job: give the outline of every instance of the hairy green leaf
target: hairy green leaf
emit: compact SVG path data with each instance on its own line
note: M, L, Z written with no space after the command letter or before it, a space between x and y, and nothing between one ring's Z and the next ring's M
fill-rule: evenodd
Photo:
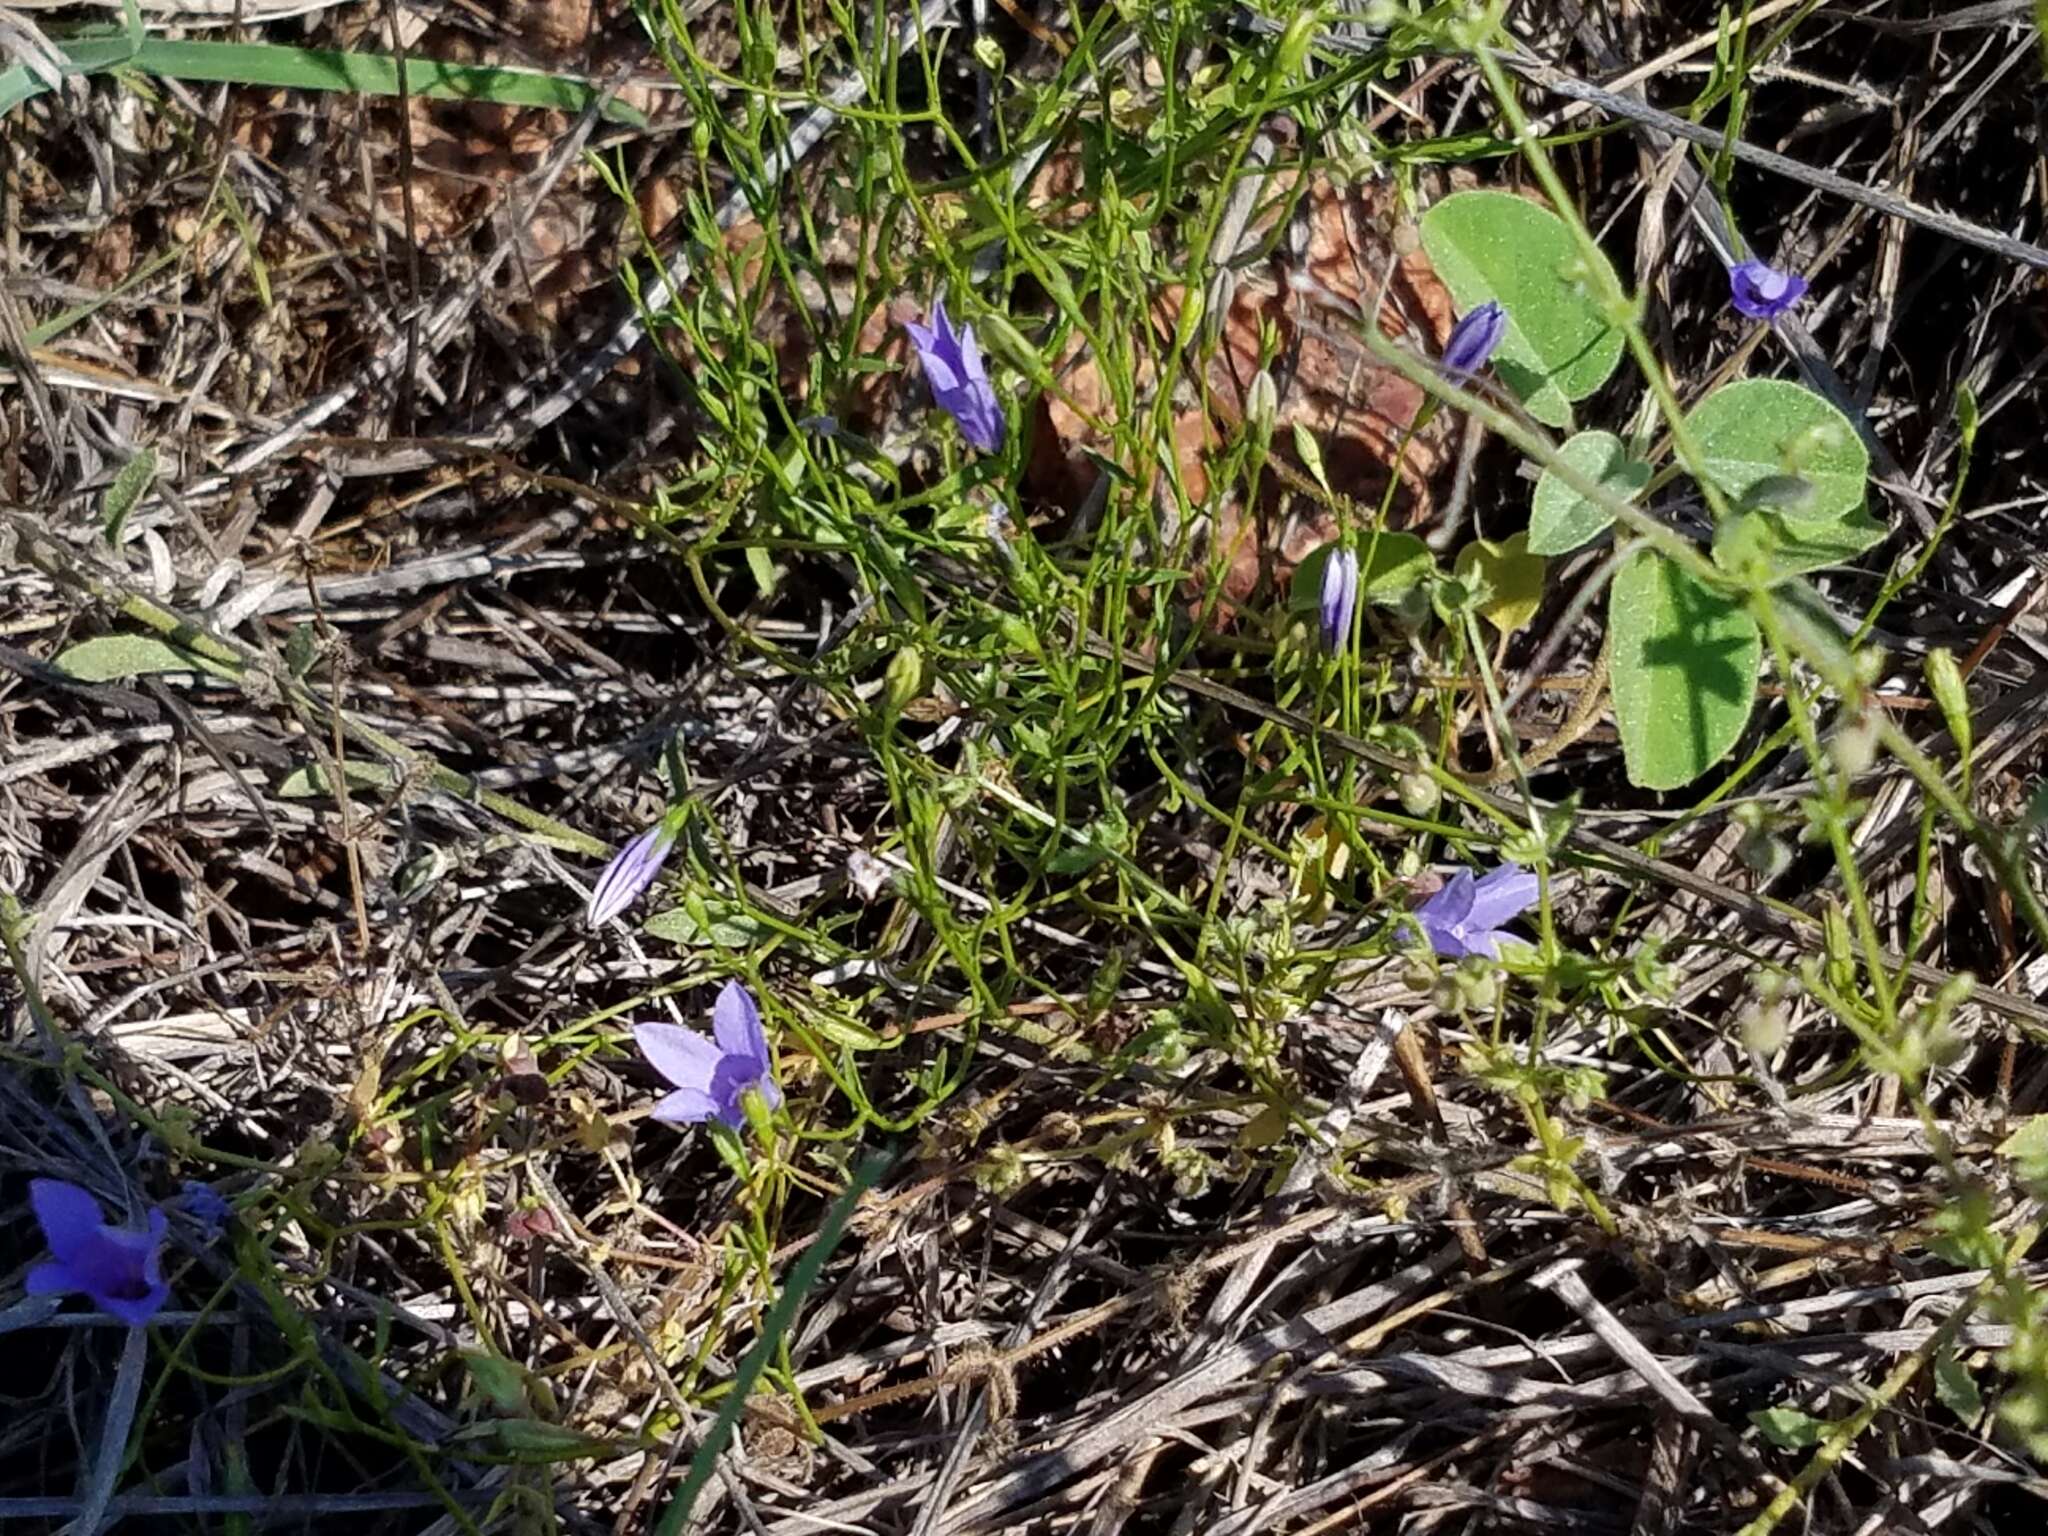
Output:
M80 682L98 683L129 679L140 675L204 670L190 654L158 636L145 634L113 634L88 639L66 649L54 659L58 669Z
M1714 544L1714 559L1722 568L1759 586L1773 585L1809 571L1842 564L1882 541L1889 531L1859 506L1833 520L1812 520L1763 511L1740 512L1728 519L1717 533Z
M1528 547L1532 553L1547 556L1561 555L1581 547L1603 533L1613 523L1613 514L1573 489L1546 466L1539 478L1534 495ZM1622 439L1606 431L1591 430L1579 433L1563 444L1558 453L1568 466L1596 482L1618 500L1629 501L1650 481L1650 466L1630 458Z
M1847 417L1813 391L1782 380L1756 379L1735 382L1709 395L1688 416L1687 423L1698 442L1706 475L1732 502L1803 522L1822 522L1846 517L1863 505L1869 466L1868 453Z
M1595 281L1568 226L1553 212L1525 198L1499 191L1466 191L1441 200L1425 213L1420 224L1425 250L1463 312L1495 299L1506 309L1509 324L1493 360L1494 371L1539 421L1562 428L1571 422L1570 402L1589 396L1612 374L1621 354L1623 336L1600 309Z
M1708 589L1663 557L1647 550L1631 558L1615 578L1610 596L1611 691L1630 781L1656 791L1678 788L1698 778L1733 746L1749 718L1758 679L1762 645L1756 623L1741 606Z

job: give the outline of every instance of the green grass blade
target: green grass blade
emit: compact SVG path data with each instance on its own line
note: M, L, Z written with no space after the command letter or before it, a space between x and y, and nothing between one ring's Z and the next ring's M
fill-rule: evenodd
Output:
M138 45L126 36L72 38L59 45L72 68L87 75L122 65L163 77L192 81L387 96L400 95L399 62L394 56L256 44L146 38ZM415 57L406 60L405 86L410 94L440 100L475 101L579 113L600 99L601 93L585 80L521 69L449 63ZM0 74L0 114L42 92L44 85L18 65ZM606 121L644 128L648 120L638 111L613 99L599 109Z
M827 1213L816 1236L793 1267L781 1296L764 1321L760 1337L741 1365L682 1482L654 1529L654 1536L679 1536L741 1415L752 1386L768 1364L793 1321L797 1308L831 1255L859 1199L895 1161L893 1153L871 1152L856 1168L849 1185Z
M171 78L375 95L400 95L398 61L394 56L252 44L150 39L136 52L132 67ZM410 94L443 100L467 100L577 112L583 111L602 94L584 80L511 68L457 64L413 57L406 60L406 85ZM607 120L645 127L645 116L613 100L601 110Z

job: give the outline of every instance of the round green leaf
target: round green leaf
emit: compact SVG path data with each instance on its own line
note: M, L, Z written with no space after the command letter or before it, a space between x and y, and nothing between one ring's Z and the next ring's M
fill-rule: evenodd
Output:
M1612 374L1621 353L1623 334L1608 322L1596 297L1596 282L1568 226L1556 214L1520 196L1496 191L1466 191L1438 201L1421 217L1421 235L1431 262L1464 313L1491 299L1501 302L1509 323L1492 363L1497 374L1539 421L1562 428L1571 422L1570 402L1589 396ZM1601 257L1609 281L1614 274Z
M1359 587L1360 595L1375 604L1392 605L1421 584L1435 568L1434 557L1425 542L1414 535L1383 530L1376 535L1365 535L1357 542L1361 564Z
M1528 546L1532 553L1548 556L1566 554L1591 541L1609 527L1614 517L1597 503L1581 495L1546 467L1538 480L1534 496ZM1609 432L1589 430L1570 438L1558 452L1568 466L1597 483L1617 499L1627 502L1649 482L1650 466L1630 458L1621 439Z
M1730 518L1715 535L1714 558L1723 570L1761 586L1774 584L1805 572L1844 563L1883 540L1889 531L1860 507L1837 519L1822 522L1759 511L1744 512Z
M1835 1421L1820 1419L1795 1407L1779 1406L1749 1413L1750 1420L1776 1448L1783 1450L1801 1450L1815 1447L1835 1425Z
M1756 379L1735 382L1709 395L1687 418L1700 447L1705 475L1731 500L1802 522L1819 522L1845 517L1863 505L1869 466L1868 454L1848 418L1813 391L1782 380Z
M1761 662L1760 636L1754 621L1741 606L1707 589L1662 556L1646 551L1634 556L1614 578L1609 607L1611 692L1630 782L1659 791L1681 787L1699 777L1733 746L1750 716Z

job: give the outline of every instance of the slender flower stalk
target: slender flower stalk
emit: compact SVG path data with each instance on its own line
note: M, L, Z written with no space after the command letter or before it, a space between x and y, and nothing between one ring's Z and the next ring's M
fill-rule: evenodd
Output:
M1471 310L1457 322L1443 352L1442 367L1454 382L1460 382L1485 367L1504 336L1507 324L1507 313L1497 301L1489 300Z
M1322 638L1327 648L1333 652L1341 651L1349 642L1357 598L1360 566L1356 552L1342 544L1329 547L1324 563L1320 602L1320 623Z
M907 321L905 327L916 349L936 403L954 417L968 443L986 454L1000 451L1005 435L1005 418L970 324L954 328L940 299L933 306L930 325Z
M96 1307L137 1328L148 1323L163 1305L170 1291L161 1274L161 1250L169 1223L162 1209L151 1207L145 1231L110 1226L93 1195L68 1181L44 1178L30 1181L31 1206L53 1256L29 1270L24 1286L29 1295L84 1294Z
M1786 312L1805 295L1809 286L1804 278L1795 273L1782 272L1752 257L1729 268L1732 303L1739 312L1753 319L1772 319Z
M647 829L621 848L604 870L592 891L587 910L587 921L592 927L600 926L627 910L655 880L665 864L675 841L675 834L664 820Z
M745 1096L756 1091L770 1111L781 1105L782 1095L774 1079L772 1055L755 998L742 984L730 980L720 993L713 1010L713 1037L708 1039L698 1032L656 1022L634 1026L634 1038L646 1059L673 1087L653 1108L653 1118L677 1124L698 1123L713 1119L737 1131L745 1122Z
M1497 959L1500 940L1513 937L1501 927L1536 902L1541 888L1537 876L1512 864L1503 864L1482 878L1476 878L1471 870L1460 868L1443 888L1412 915L1436 954L1453 960L1475 955Z

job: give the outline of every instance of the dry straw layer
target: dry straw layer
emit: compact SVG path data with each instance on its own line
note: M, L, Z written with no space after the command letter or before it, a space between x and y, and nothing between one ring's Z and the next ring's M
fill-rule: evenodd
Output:
M1416 204L1474 182L1536 192L1464 37L1342 18L1309 41L1231 7L647 8L537 1L497 11L244 6L238 44L376 52L585 81L636 115L99 73L13 106L0 299L0 875L9 960L0 1121L20 1276L43 1257L27 1180L66 1178L135 1226L166 1206L171 1298L146 1329L24 1295L3 1314L23 1359L0 1467L0 1517L29 1529L655 1529L756 1343L760 1373L695 1505L708 1530L955 1531L2005 1529L2039 1486L2017 1434L2039 1392L2027 1117L2040 1109L2043 951L2021 886L2041 737L2031 296L2042 253L2031 165L2033 38L2014 7L1749 6L1736 130L1714 61L1736 46L1699 7L1515 8L1498 54L1685 403L1738 375L1802 379L1866 433L1885 545L1820 579L1818 601L1883 653L1864 704L1896 737L1864 762L1852 710L1817 712L1831 751L1801 754L1775 662L1724 801L1630 790L1600 701L1599 550L1553 565L1532 626L1470 646L1435 612L1365 606L1333 661L1287 580L1338 529L1410 530L1446 552L1523 526L1525 423L1496 379L1415 427L1454 313L1408 223ZM703 1028L726 981L757 995L772 1055L715 1130L650 1121L661 1085L625 1046L635 1022ZM1400 916L1504 852L1544 872L1505 969L1420 954ZM974 455L931 405L903 332L940 292L981 341L1002 429ZM668 861L607 926L582 921L606 856L656 824L679 826ZM1724 265L1756 250L1805 276L1804 303L1766 327L1727 314ZM66 43L61 17L31 0L0 13L0 62ZM817 1239L868 1146L897 1154L834 1243ZM148 4L151 40L220 39L218 7ZM1631 380L1587 403L1588 419L1656 439ZM1705 511L1664 484L1652 511L1690 537ZM180 1202L191 1178L232 1202L224 1231ZM1952 651L1967 728L1921 663Z

